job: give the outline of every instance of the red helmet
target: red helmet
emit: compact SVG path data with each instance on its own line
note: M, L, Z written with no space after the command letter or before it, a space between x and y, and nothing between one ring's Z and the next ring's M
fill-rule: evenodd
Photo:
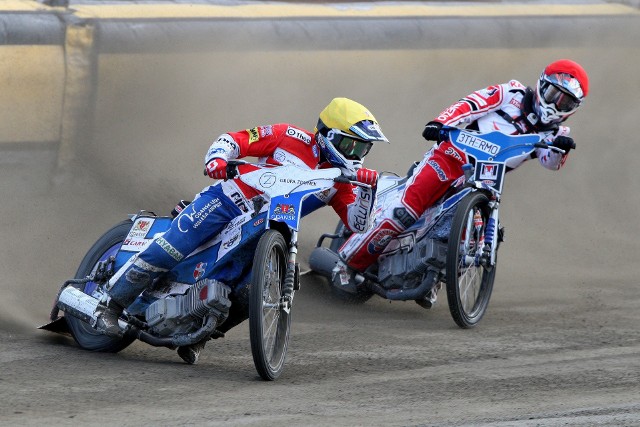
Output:
M534 110L543 124L560 123L576 111L588 93L588 77L586 71L576 62L566 59L562 59L549 64L543 71L537 83L534 105Z

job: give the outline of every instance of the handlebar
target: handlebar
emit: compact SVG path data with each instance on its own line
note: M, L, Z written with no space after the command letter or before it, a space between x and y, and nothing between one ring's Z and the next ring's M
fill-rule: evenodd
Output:
M346 176L342 175L333 179L334 182L339 183L343 183L350 184L355 186L364 188L368 189L372 188L372 186L368 184L360 182L356 180L349 178Z
M226 168L227 178L224 180L228 179L232 179L236 177L238 175L237 166L244 164L247 164L248 162L240 160L228 160ZM208 176L208 174L206 168L206 166L203 171L203 175Z
M241 160L229 160L227 163L226 169L227 179L233 179L239 175L238 168L237 170L238 166L239 166L243 164L247 164L248 162Z
M228 160L226 168L227 178L225 179L233 179L239 176L238 166L252 163L242 160L235 159L233 160ZM344 175L342 175L332 179L337 183L342 183L349 184L369 189L371 186L348 177ZM204 171L204 175L207 176L207 172L205 167Z
M352 181L348 178L344 176L341 176L334 178L334 182L339 183L343 183L350 184L351 182Z
M482 134L482 132L448 126L444 125L440 130L440 141L450 141L450 131L457 130ZM543 148L550 149L553 151L558 152L562 154L566 154L566 150L553 146L555 145L549 144L541 141L532 145L537 148ZM576 145L575 141L571 143L570 149L576 149Z
M550 149L553 151L558 152L562 154L566 154L567 151L563 149L557 147L543 142L540 142L533 145L537 148L545 148ZM577 143L573 142L570 147L570 149L576 149L576 144Z

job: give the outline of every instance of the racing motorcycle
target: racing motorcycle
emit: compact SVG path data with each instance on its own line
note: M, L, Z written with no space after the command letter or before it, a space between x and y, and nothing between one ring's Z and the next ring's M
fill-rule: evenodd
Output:
M296 260L299 225L303 212L302 203L308 196L329 189L336 182L346 182L362 186L367 185L347 179L338 168L310 170L290 165L277 167L259 166L257 170L240 174L238 168L244 161L229 161L227 177L240 180L264 193L252 200L254 206L226 226L221 233L198 248L175 267L155 281L153 287L141 293L118 320L124 333L121 338L103 335L91 326L96 320L94 313L109 279L124 265L133 262L134 256L167 230L179 211L189 209L188 202L181 201L170 216L157 216L151 212L143 211L116 225L99 238L84 257L74 278L65 282L57 295L50 317L51 322L40 328L56 332L71 334L80 347L92 351L119 352L137 339L151 345L172 348L195 344L204 339L222 337L225 331L248 318L253 361L260 376L265 380L274 380L282 374L289 341L292 305L295 292L300 289L299 266Z
M504 227L500 224L499 210L508 159L526 157L539 147L565 153L562 149L546 144L540 135L506 135L499 132L482 133L445 126L443 132L456 148L466 153L472 162L463 166L464 175L452 183L448 191L409 228L389 241L378 260L364 272L355 276L355 280L335 280L334 268L339 259L338 250L350 235L343 224L339 222L334 234L322 234L309 258L310 271L328 278L331 293L348 303L363 303L375 294L389 300L414 301L425 308L431 308L435 302L437 291L445 285L449 310L456 324L464 329L476 326L487 310L495 279L498 249L504 236ZM405 177L383 175L378 182L376 209L380 209L402 193L416 162ZM322 246L326 238L331 240L329 247Z

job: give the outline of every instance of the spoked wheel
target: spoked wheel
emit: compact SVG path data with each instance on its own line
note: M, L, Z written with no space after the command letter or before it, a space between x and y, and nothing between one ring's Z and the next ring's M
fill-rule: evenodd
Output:
M252 272L249 310L250 330L250 338L253 358L256 369L262 378L269 381L277 379L283 371L290 333L291 315L286 311L282 301L282 296L286 270L288 249L285 240L280 232L273 230L267 230L258 243L255 254Z
M456 324L462 328L472 328L480 321L486 311L491 295L495 277L495 265L491 267L482 255L490 212L487 196L481 193L475 192L466 196L461 201L454 216L448 245L446 265L446 284L449 309ZM497 225L494 235L494 244L498 244Z
M82 261L76 273L75 278L80 279L84 278L93 272L99 262L107 260L111 256L116 254L131 228L132 222L128 220L115 225L96 241L96 242L89 250ZM98 332L88 324L77 318L65 313L65 319L74 338L80 347L87 350L102 352L118 352L125 348L133 342L134 338L125 337L121 338L107 336ZM98 297L97 284L92 282L80 285L72 285L89 295Z

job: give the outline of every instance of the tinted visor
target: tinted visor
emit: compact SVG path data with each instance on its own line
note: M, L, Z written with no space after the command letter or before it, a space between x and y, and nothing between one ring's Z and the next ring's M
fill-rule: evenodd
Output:
M540 87L541 96L546 103L554 105L557 110L561 112L570 112L576 109L580 104L580 100L579 100L571 94L553 83L546 81L542 81Z
M373 143L360 140L341 134L336 134L333 139L333 144L344 157L350 160L362 160L368 153L373 145Z

